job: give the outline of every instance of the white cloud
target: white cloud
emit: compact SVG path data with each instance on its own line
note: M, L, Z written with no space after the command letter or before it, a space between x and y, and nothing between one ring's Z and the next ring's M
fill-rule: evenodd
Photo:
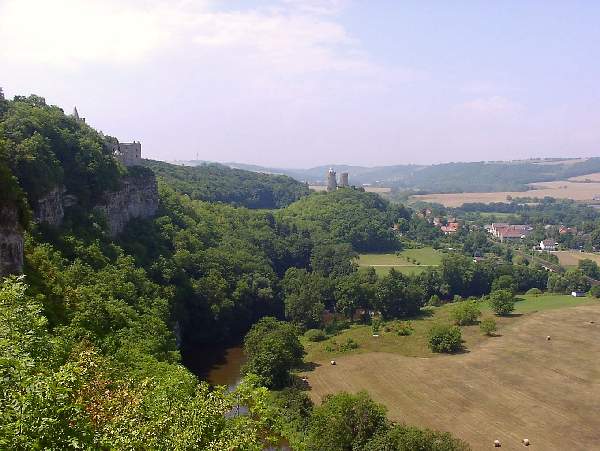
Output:
M342 7L344 0L313 0L309 1L285 0L274 7L224 12L214 9L215 2L166 2L158 0L0 0L0 57L10 62L54 65L71 67L89 63L113 64L117 65L143 62L163 51L183 48L193 56L205 51L218 49L224 52L237 52L242 59L253 58L257 64L267 64L292 73L327 70L372 70L373 66L358 45L332 15Z
M115 1L79 0L5 0L0 6L0 40L3 44L0 50L0 57L10 61L70 66L90 62L110 63L137 62L159 48L168 38L168 30L160 24L159 7L142 8Z

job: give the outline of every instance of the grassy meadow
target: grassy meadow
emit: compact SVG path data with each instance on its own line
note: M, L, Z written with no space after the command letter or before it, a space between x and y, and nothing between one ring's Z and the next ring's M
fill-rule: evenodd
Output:
M384 275L388 273L391 268L406 274L416 273L422 271L427 267L433 266L437 266L441 263L442 253L430 247L415 249L407 249L395 254L360 254L358 261L359 267L364 268L373 267L378 275Z
M430 328L437 323L451 323L451 312L456 303L452 303L437 307L426 307L421 316L405 321L389 321L384 323L380 329L378 337L373 337L371 325L355 324L338 334L320 342L303 341L307 354L305 360L309 362L327 361L332 357L347 354L377 352L387 352L412 357L430 357L437 355L430 351L427 341L427 335ZM600 301L587 297L575 298L569 295L546 294L539 296L520 295L513 314L507 317L498 317L494 315L486 302L480 301L481 318L494 317L498 327L498 334L502 334L502 330L513 323L520 320L521 316L544 311L583 305L600 305ZM470 349L483 342L492 338L482 334L478 324L461 327L465 349ZM412 334L405 336L397 335L398 328L409 323L412 329ZM358 344L358 348L340 351L339 347L347 343L349 339Z

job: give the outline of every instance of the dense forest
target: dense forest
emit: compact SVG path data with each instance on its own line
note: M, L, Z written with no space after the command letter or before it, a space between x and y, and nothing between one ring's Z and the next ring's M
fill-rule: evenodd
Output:
M114 138L107 137L49 105L39 96L0 101L0 177L2 206L17 208L25 237L24 275L4 277L0 286L0 447L4 449L223 449L260 450L284 437L297 449L389 449L410 449L444 444L445 449L465 449L465 444L445 434L394 424L386 418L385 409L363 394L356 396L341 393L314 407L304 392L293 389L271 392L264 387L283 387L288 369L279 368L279 378L267 378L280 362L297 365L304 352L296 342L304 324L320 324L324 308L349 312L356 301L353 290L377 282L371 273L359 276L353 261L356 252L382 240L382 246L393 250L401 245L390 229L394 223L411 221L411 213L369 194L348 190L331 196L307 195L304 186L281 177L261 176L211 167L197 169L211 173L195 192L193 176L175 178L158 169L159 208L153 218L132 220L116 239L108 232L106 219L93 206L105 193L120 189L124 176L154 178L150 168L124 168L110 152ZM244 382L232 392L200 382L181 363L180 349L193 344L212 344L241 338L251 328L245 351L251 355ZM54 226L29 220L35 203L54 190L63 190L75 200L65 207L64 220ZM264 352L278 352L279 346L294 346L295 356L265 365ZM261 208L288 204L298 198L302 199L278 211L249 209L239 205ZM203 200L204 193L222 193L224 197ZM338 424L354 424L353 429L340 433ZM247 413L231 414L242 404Z
M205 164L198 166L179 166L159 161L145 160L144 165L150 168L160 177L176 190L189 196L193 199L214 202L222 202L254 209L270 209L284 207L308 194L309 190L307 186L287 176L281 175L270 175L234 169L218 164Z

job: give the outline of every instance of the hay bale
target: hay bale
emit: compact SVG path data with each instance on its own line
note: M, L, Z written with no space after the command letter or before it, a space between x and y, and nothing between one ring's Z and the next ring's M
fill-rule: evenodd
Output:
M331 365L336 365L336 361L335 360L331 360L330 364L331 362Z
M548 335L546 338L547 341L550 341L551 339L550 335L549 337Z
M529 440L526 438L525 437L522 441L523 445L525 446L529 446L530 444Z
M499 440L495 440L494 443L494 447L501 447L501 444Z

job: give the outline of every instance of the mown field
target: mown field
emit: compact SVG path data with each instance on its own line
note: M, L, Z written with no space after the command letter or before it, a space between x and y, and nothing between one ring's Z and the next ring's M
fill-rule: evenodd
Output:
M406 274L419 272L430 266L437 266L441 263L442 253L430 247L416 249L407 249L397 254L360 254L358 262L360 268L374 267L378 275L386 275L392 267L398 271Z
M600 194L600 182L593 178L594 181L585 183L579 180L564 180L531 184L532 189L525 191L481 192L449 193L443 194L439 193L411 196L409 200L439 203L449 207L458 207L465 203L481 202L481 203L504 202L508 202L509 196L513 198L524 197L535 197L542 198L547 196L559 199L570 199L585 202L592 202L594 198ZM585 181L586 176L582 176L575 179L583 178ZM591 177L596 174L590 174Z
M533 449L554 450L596 450L600 441L600 362L597 358L600 352L600 301L566 296L541 296L536 298L530 297L518 304L517 315L499 321L498 337L482 337L476 325L463 328L466 350L461 354L432 356L423 345L423 333L434 321L446 321L450 305L434 309L432 316L413 320L414 334L405 338L383 332L380 337L371 337L367 326L357 326L336 338L341 342L345 334L353 336L363 347L335 357L336 366L328 365L329 356L311 348L308 357L315 357L316 369L307 373L311 396L316 403L326 394L344 390L351 392L366 390L376 400L387 406L390 418L416 425L449 431L470 443L474 450L493 448L494 439L502 441L502 449L522 449L521 439L529 438Z
M315 343L305 341L304 346L307 351L306 360L312 362L327 361L334 357L349 354L375 352L386 352L415 357L432 357L436 355L429 350L427 343L427 333L434 323L451 323L451 311L455 304L451 303L438 307L429 307L423 310L422 316L405 321L392 321L385 324L381 329L378 337L372 337L372 326L355 324L343 332L324 341ZM575 298L569 295L546 294L541 296L519 295L519 300L515 305L514 314L508 317L494 317L498 327L498 333L502 334L502 329L520 319L521 315L581 305L600 305L600 301L587 297ZM461 326L465 349L469 349L491 338L480 333L479 325ZM349 340L350 339L360 345L357 349L346 351L327 351L328 347L335 349ZM413 330L412 334L407 336L399 336L396 331L399 326L409 323ZM493 315L487 303L481 302L482 319ZM386 332L386 326L391 330Z
M591 253L587 252L571 251L554 251L553 254L557 255L561 266L566 267L573 267L577 266L579 261L585 259L589 259L594 261L600 265L600 254Z

